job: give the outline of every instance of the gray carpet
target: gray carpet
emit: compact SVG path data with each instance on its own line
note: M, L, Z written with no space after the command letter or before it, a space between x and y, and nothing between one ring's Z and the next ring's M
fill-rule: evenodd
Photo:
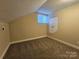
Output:
M51 39L47 38L41 38L39 39L30 41L16 44L13 45L12 44L4 57L4 59L79 59L79 50L73 48L63 44Z

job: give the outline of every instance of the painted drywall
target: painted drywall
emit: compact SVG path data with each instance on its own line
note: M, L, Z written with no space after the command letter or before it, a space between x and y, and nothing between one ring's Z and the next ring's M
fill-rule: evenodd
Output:
M9 25L6 23L0 21L0 57L1 57L4 51L9 43ZM4 30L1 29L4 27Z
M79 4L74 4L76 5L73 5L69 7L63 9L59 11L56 12L58 13L56 13L59 21L58 30L56 33L48 33L49 36L54 37L61 40L66 41L68 42L79 46Z
M46 32L48 31L46 30L47 28L46 24L38 24L37 19L37 13L31 13L31 14L17 18L17 19L14 20L16 21L10 22L9 26L10 24L10 34L12 43L14 41L25 40L23 39L33 38L41 36L45 36L48 34Z

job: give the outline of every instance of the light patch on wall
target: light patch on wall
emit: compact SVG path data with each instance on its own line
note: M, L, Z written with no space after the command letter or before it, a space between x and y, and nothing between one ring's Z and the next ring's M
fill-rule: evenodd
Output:
M61 0L62 4L63 3L75 2L75 0Z
M54 33L57 32L58 28L58 17L54 17L50 19L48 24L49 26L49 31L50 33Z

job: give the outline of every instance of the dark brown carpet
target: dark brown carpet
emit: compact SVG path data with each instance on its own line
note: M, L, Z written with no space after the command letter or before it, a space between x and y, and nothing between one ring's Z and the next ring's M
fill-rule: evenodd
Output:
M65 45L54 40L47 38L40 38L42 39L34 40L30 41L16 44L13 45L12 44L4 57L4 59L79 59L79 51L78 50L71 47Z

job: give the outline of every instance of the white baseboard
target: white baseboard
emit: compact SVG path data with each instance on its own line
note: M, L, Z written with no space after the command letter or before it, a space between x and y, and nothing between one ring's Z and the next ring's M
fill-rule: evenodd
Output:
M77 49L79 50L79 46L69 43L59 39L49 36L47 37L54 40L55 40L64 44Z
M10 46L10 44L8 44L1 56L0 59L4 59L3 58L7 51Z
M0 58L0 59L4 59L3 58L11 44L13 44L23 42L33 40L46 37L48 36L41 36L39 37L31 38L18 41L10 42L5 49L3 53Z
M23 42L33 40L46 37L50 38L62 43L72 47L78 49L79 51L79 46L77 46L75 45L64 41L50 36L41 36L39 37L31 38L18 41L10 42L10 44L8 44L8 45L5 49L1 57L0 58L0 59L4 59L3 58L7 51L10 45L13 44Z
M30 38L26 39L17 41L10 42L10 44L20 43L23 42L33 40L46 37L48 36L38 36L40 37Z

